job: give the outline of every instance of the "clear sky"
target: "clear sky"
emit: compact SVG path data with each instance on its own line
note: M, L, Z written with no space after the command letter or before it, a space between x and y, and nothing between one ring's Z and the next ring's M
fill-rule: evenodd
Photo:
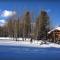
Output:
M39 16L41 9L45 9L48 13L48 14L50 17L51 23L55 26L60 25L60 1L58 0L14 0L16 1L12 0L8 0L4 1L1 0L0 3L0 22L3 23L5 19L12 15L16 13L16 12L21 15L26 11L27 11L27 10L31 12L32 15L36 17Z

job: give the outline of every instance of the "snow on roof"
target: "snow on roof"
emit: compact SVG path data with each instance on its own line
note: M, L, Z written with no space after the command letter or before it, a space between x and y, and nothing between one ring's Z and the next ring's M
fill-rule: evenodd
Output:
M49 35L52 31L56 30L60 30L60 27L57 27L53 29L48 32Z
M56 30L60 30L60 27L57 27Z

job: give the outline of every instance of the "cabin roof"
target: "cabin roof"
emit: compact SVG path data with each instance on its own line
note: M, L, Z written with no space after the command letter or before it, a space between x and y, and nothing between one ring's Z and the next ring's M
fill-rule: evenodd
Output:
M60 32L60 27L55 27L55 28L49 31L48 33L49 35L52 31L59 30Z

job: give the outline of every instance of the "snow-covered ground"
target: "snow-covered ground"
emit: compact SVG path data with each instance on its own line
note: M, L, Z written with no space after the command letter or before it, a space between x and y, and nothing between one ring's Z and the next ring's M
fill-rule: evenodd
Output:
M2 37L4 38L0 37L0 45L9 46L23 46L30 47L34 47L47 48L52 47L56 48L60 48L60 45L59 44L47 42L47 44L41 44L45 42L41 41L33 40L33 42L31 44L30 39L26 38L28 39L26 41L22 41L22 38L19 38L20 41L17 41L13 40L13 38L6 37L8 38Z

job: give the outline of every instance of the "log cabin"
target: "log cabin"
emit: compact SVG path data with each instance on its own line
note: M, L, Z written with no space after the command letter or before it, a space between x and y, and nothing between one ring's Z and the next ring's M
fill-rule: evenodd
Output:
M55 42L60 41L60 27L57 27L48 32L48 40L52 42Z

